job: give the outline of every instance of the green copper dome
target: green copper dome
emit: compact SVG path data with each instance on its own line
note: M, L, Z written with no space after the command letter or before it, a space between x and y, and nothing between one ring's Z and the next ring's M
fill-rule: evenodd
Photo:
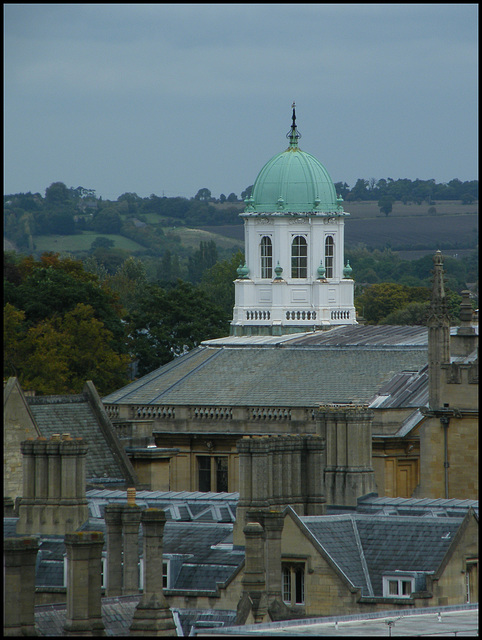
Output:
M312 155L301 150L298 146L298 140L300 136L296 128L295 119L295 110L293 104L293 122L291 130L287 136L291 142L288 149L276 155L265 164L258 175L253 187L251 197L246 200L246 213L309 213L340 212L343 208L337 196L333 182L323 165Z

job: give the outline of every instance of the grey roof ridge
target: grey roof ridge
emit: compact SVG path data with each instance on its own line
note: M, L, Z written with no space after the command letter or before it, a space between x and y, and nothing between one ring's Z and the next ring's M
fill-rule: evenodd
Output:
M360 555L360 559L363 571L367 585L369 596L374 596L374 593L364 552L360 536L358 530L355 518L351 518L352 522L356 544Z
M156 371L159 371L167 365L172 365L169 369L169 371L178 366L183 362L197 354L200 349L204 349L205 348L200 346L167 363L147 374L140 379L146 378L145 382L136 387L135 391L137 391L146 385L151 383L153 379L163 375L167 372L165 370L157 376L153 375ZM122 395L114 402L118 403L132 392L127 389L140 380L129 383L124 388L107 395L101 401L109 403L106 398L124 389L127 391Z
M163 396L169 392L184 381L189 376L203 368L206 364L220 355L224 347L213 351L213 353L201 363L187 373L179 379L157 396L151 399L147 404L155 403Z
M304 521L309 519L311 517L300 517L289 504L284 511L285 514L289 514L300 529L313 545L313 546L319 550L326 561L334 570L340 574L342 578L348 583L350 590L355 591L359 590L361 595L362 588L354 584L339 565L333 557L316 537L309 529L306 525ZM312 516L313 520L321 518L318 516ZM342 514L343 516L347 516L350 518L352 514ZM329 518L332 516L322 516L322 518ZM335 518L340 519L341 516L334 516Z

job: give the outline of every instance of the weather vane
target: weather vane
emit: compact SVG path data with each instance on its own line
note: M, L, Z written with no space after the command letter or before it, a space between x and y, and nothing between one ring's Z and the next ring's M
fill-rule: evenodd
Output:
M292 120L292 125L290 131L285 135L290 141L290 147L297 147L297 142L301 136L299 132L296 127L296 118L295 109L296 105L294 100L292 106L293 111Z

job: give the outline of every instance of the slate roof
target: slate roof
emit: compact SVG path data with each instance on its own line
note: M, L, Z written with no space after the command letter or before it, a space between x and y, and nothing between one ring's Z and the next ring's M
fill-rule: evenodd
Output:
M320 516L300 517L299 519L354 586L362 588L362 596L383 596L382 576L397 570L402 571L434 572L439 566L448 549L453 537L459 528L463 518L412 517L408 516L374 516L370 514L345 514L336 516Z
M140 595L127 595L129 596L106 597L102 599L102 617L105 627L105 636L129 636L129 630L136 607L140 599ZM220 610L203 610L171 608L178 636L189 636L193 627L207 629L211 626L217 628L232 625L236 617L236 611ZM46 636L64 636L63 626L65 622L66 610L66 604L50 604L48 605L40 605L35 607L35 622L39 635Z
M89 401L83 394L82 395L27 397L28 404L42 435L48 438L54 434L68 433L75 437L82 437L89 447L86 458L86 479L107 477L117 479L119 483L124 483L126 479L122 466L119 462L119 455L125 455L112 426L111 437L107 440L101 428L97 417Z
M221 522L234 523L236 515L236 508L239 497L239 493L224 493L177 491L137 491L136 496L136 503L142 508L160 508L164 510L167 520ZM126 492L121 490L104 490L90 490L86 492L91 518L103 518L106 505L111 502L126 503Z
M314 406L326 402L367 402L399 371L419 371L427 363L427 329L423 327L371 326L353 325L288 337L225 338L204 342L200 347L103 398L104 404L151 404L174 405L193 404L225 406Z
M452 517L463 518L470 507L478 514L478 500L460 499L411 498L389 497L380 497L375 494L370 494L358 499L356 511L359 513L370 513L380 515L432 516L441 518Z
M378 390L376 395L371 401L368 408L415 408L428 405L428 364L418 372L408 371L397 372L391 379Z

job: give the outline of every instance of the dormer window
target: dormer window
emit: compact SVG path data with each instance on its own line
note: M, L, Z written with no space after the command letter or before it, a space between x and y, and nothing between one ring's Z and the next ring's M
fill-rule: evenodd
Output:
M383 597L394 598L409 598L411 594L415 591L415 578L408 575L389 575L387 576L383 576Z
M291 277L296 279L303 278L307 278L307 240L302 236L295 236L292 241L291 264L292 264Z

